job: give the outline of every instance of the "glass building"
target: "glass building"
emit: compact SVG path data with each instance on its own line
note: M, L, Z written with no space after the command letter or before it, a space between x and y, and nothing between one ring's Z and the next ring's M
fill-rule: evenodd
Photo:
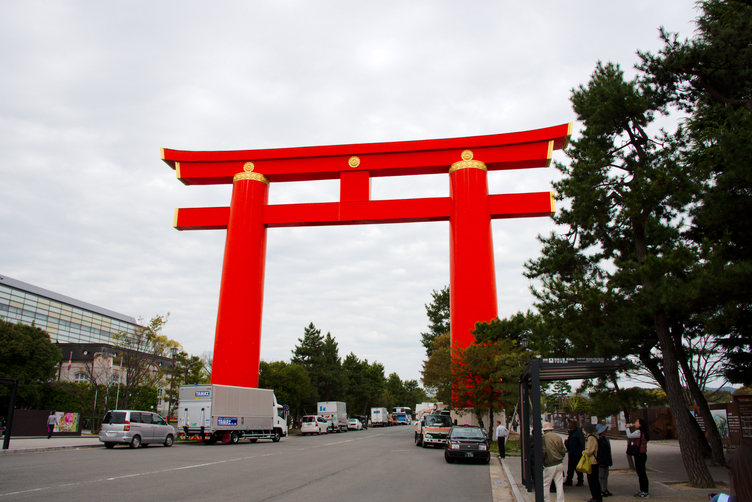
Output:
M135 333L137 322L135 318L118 313L16 280L0 274L0 319L15 323L33 325L46 331L50 336L52 342L61 343L100 343L111 344L113 335L121 332L131 334Z

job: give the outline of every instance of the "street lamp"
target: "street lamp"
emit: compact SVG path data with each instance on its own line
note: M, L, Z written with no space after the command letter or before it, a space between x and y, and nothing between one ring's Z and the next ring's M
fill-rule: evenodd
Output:
M171 347L170 352L171 350L172 362L172 367L170 387L170 394L168 406L167 419L170 419L172 405L173 393L174 382L175 364L175 359L178 352L178 347Z
M528 347L529 341L527 337L526 336L522 336L524 337L521 340L521 345L523 349L527 349Z

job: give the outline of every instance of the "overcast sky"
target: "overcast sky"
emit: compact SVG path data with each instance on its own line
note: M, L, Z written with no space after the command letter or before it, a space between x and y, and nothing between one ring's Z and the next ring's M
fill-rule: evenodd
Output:
M636 63L636 50L657 51L659 26L691 37L697 12L692 0L614 2L601 0L546 1L301 1L25 2L2 2L0 16L0 273L110 310L145 319L171 312L164 333L196 356L213 348L225 231L177 231L171 227L174 207L229 206L231 186L184 186L160 159L160 147L187 150L232 150L445 138L521 131L572 122L575 118L569 100L571 88L587 81L598 60L619 62L627 71ZM419 340L428 323L424 307L433 292L449 284L449 226L448 222L269 230L261 357L266 361L287 360L309 322L336 338L342 358L351 352L407 379L419 379L425 352ZM533 307L529 281L522 276L524 262L540 255L537 237L555 229L549 218L493 221L499 312L501 318ZM449 196L448 175L373 179L372 199ZM557 172L552 168L488 173L491 194L549 190ZM338 181L272 184L269 203L337 201ZM567 161L560 150L554 160Z

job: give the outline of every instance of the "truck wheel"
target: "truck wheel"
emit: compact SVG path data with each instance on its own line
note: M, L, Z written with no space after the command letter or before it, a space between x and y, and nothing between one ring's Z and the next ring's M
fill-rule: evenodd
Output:
M240 437L237 431L232 431L230 435L229 442L231 444L237 444L239 441Z
M422 441L422 447L424 448L428 448L429 444L424 441Z
M279 430L275 430L272 439L273 442L279 442L281 436Z
M210 445L215 444L217 440L217 438L213 435L212 434L209 438L204 440L204 443Z
M415 446L421 446L422 442L421 440L421 436L416 433L415 432L414 443L415 441Z
M141 439L139 435L135 435L129 444L129 447L133 449L138 448L141 444Z

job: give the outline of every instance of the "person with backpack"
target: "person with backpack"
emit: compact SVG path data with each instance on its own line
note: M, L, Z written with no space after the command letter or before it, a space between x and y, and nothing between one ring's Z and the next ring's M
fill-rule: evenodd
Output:
M614 495L608 490L609 467L613 465L612 460L610 440L603 435L608 429L607 425L599 424L596 427L596 432L598 436L598 448L597 461L599 472L599 480L603 498Z
M598 450L599 449L598 442L599 437L596 432L595 426L591 423L587 423L583 426L583 430L586 436L586 445L583 453L590 457L591 469L587 475L587 479L592 498L587 502L602 502L602 492L599 480L599 467L597 462Z

